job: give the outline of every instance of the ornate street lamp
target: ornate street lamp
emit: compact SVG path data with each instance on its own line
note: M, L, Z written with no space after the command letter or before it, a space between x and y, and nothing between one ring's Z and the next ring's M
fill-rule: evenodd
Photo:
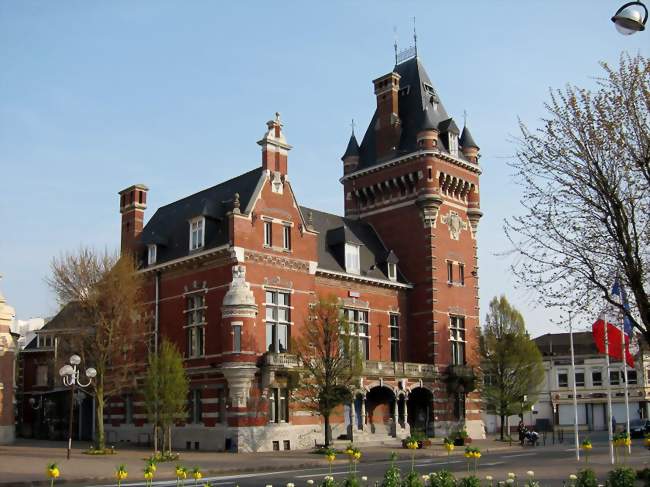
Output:
M94 368L88 368L85 370L85 374L88 380L85 384L80 381L80 370L76 367L81 363L81 359L77 354L70 356L69 360L70 364L66 364L60 368L59 373L65 386L71 388L70 412L69 421L69 436L67 452L67 459L70 459L73 424L74 396L76 387L84 388L89 386L97 373Z
M630 35L645 30L645 25L648 18L648 9L641 1L633 1L625 4L619 8L611 19L615 24L617 31L623 35Z

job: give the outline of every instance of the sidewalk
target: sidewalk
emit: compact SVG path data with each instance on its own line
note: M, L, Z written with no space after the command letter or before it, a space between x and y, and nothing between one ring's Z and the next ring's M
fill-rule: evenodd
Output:
M87 443L74 443L71 460L66 460L66 442L52 442L19 439L14 445L0 446L0 485L25 486L50 485L46 481L45 470L48 463L57 462L62 474L56 484L63 484L67 481L84 482L108 481L113 480L115 468L122 463L127 466L130 481L141 480L146 458L152 453L148 449L123 446L115 455L99 456L84 455L82 451L88 447ZM175 479L174 470L177 463L190 468L199 467L205 475L241 473L304 468L325 467L329 464L323 456L302 450L285 452L237 453L181 451L179 461L159 464L156 474L157 481ZM391 446L361 446L364 463L386 461L394 450L400 459L411 459L411 451ZM513 449L520 450L520 445L510 445L489 439L473 441L472 446L478 446L484 452ZM416 458L447 457L440 440L430 448L415 451ZM345 455L339 455L334 464L347 464ZM452 455L462 455L464 449L458 446Z

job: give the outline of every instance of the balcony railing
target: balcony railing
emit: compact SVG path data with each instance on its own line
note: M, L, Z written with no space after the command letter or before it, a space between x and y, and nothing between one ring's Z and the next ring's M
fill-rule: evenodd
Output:
M378 375L387 377L391 376L395 377L412 378L432 378L436 376L436 367L430 364L403 362L394 362L374 361L368 360L363 362L363 375ZM300 362L295 355L288 353L275 353L269 352L264 355L263 364L265 366L285 368L296 368L300 366Z
M415 378L436 377L436 367L430 364L402 362L393 362L373 361L369 360L364 362L364 375L376 375L402 377L411 377Z
M294 368L299 366L299 360L295 355L287 353L275 353L269 352L264 355L264 365L269 366L289 368Z

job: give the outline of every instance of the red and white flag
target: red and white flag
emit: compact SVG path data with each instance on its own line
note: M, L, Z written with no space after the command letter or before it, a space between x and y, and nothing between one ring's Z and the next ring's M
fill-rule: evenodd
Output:
M622 333L624 333L626 362L629 367L634 367L634 358L630 351L630 341L632 337L632 326L627 317L623 318L620 310L612 305L608 305L600 314L598 318L592 326L593 337L597 348L600 353L605 353L605 327L607 326L608 355L614 359L622 360ZM627 307L624 289L615 281L612 291L612 295L617 298ZM621 331L621 326L624 322L624 332Z

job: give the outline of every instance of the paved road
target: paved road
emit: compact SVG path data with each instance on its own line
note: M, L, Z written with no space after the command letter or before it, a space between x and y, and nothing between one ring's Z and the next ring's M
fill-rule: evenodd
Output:
M575 459L575 453L565 445L529 447L514 451L499 451L487 454L482 457L478 476L493 475L495 480L504 479L508 472L515 472L520 478L525 477L528 470L533 470L542 486L561 486L571 473L584 466L584 461L577 465ZM209 482L213 486L263 487L269 485L276 487L282 487L291 482L298 487L307 485L307 480L311 479L318 483L329 472L328 468L310 468L261 473L250 473L238 475L224 475L204 478L203 482ZM415 468L421 475L447 468L459 476L467 476L467 465L463 455L455 454L449 461L444 457L423 458L415 460ZM604 482L606 472L611 469L609 462L609 451L606 444L595 444L590 460L590 466L597 472L599 480ZM361 462L358 469L359 475L368 477L368 485L372 486L381 479L390 462L365 463ZM636 447L627 463L635 468L641 468L650 461L648 450ZM331 473L338 479L342 479L349 473L346 467L336 466ZM408 473L412 467L410 459L397 462L403 473ZM153 482L157 486L176 486L176 480ZM143 482L128 482L121 485L130 487L145 486ZM103 483L92 486L113 487L117 484ZM193 480L185 483L189 486L193 485Z

